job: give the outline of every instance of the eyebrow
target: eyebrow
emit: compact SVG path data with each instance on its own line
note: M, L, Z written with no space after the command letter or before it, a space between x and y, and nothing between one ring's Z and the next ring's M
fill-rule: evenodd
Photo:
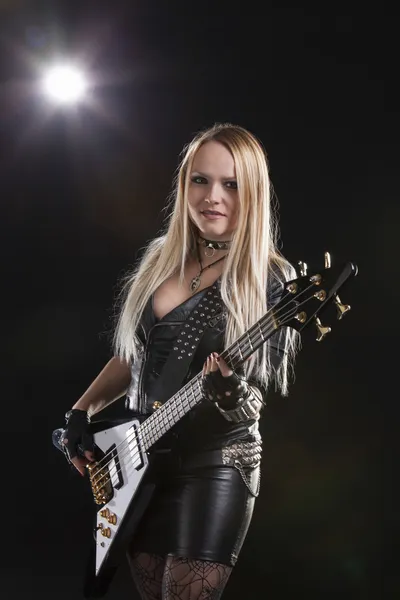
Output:
M195 174L199 175L206 178L212 178L211 176L202 172L197 170L193 170L191 173L192 177ZM234 176L226 177L222 177L222 180L236 180L236 176L232 175Z

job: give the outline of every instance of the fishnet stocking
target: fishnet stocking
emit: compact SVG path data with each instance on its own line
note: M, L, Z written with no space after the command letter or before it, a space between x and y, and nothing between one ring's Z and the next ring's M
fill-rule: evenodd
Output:
M162 586L162 600L219 600L227 582L233 568L219 563L199 560L192 560L187 558L173 557L169 556L166 561Z
M135 552L129 556L129 562L133 579L136 587L142 600L162 600L162 581L165 563L165 558L155 554Z

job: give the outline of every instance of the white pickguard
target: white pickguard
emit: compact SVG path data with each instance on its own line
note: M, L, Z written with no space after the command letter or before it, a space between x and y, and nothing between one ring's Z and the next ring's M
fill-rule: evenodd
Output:
M99 571L104 560L112 545L116 534L123 521L128 507L148 466L148 458L146 453L139 454L133 428L139 426L139 421L133 420L100 432L94 435L95 444L105 453L115 444L119 459L120 471L124 484L118 489L114 489L114 496L109 503L102 506L101 510L108 508L110 512L116 516L116 524L109 523L107 518L100 516L100 509L97 514L97 527L109 528L112 532L109 538L103 536L98 528L96 532L96 575ZM105 461L110 474L112 483L116 484L118 480L114 459L109 462Z

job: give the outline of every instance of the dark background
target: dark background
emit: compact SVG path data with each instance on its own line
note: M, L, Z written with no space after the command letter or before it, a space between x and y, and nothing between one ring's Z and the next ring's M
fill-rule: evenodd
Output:
M395 363L398 322L398 158L399 121L397 21L389 5L334 4L274 3L274 7L257 3L93 2L0 1L0 153L1 236L4 364L2 434L5 479L1 530L3 534L2 594L4 598L81 599L81 583L90 537L92 499L84 482L69 471L64 460L51 446L51 433L110 356L113 307L120 278L132 265L138 250L159 231L180 150L198 130L219 121L231 121L252 130L268 150L273 184L277 193L284 254L292 261L304 260L314 269L323 265L323 252L329 249L335 262L353 260L361 270L341 299L352 305L352 312L340 323L331 318L332 334L320 345L314 341L314 331L306 332L289 398L272 393L262 421L264 440L263 482L250 533L223 598L377 599L399 598L397 551L399 529L391 474L396 437L398 391L389 384ZM75 109L53 109L37 91L38 70L57 54L82 60L96 85L90 102ZM106 598L136 598L125 564Z

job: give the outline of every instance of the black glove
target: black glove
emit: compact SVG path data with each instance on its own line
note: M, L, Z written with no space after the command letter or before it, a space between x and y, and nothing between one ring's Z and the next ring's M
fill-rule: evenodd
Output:
M245 379L241 379L235 372L226 377L222 376L220 369L216 371L212 371L202 377L202 391L205 398L212 402L217 403L221 408L225 409L234 408L240 400L247 400L252 393Z
M94 442L92 433L90 431L90 417L86 411L77 409L72 409L65 414L66 426L61 436L60 443L66 451L66 456L70 461L77 456L82 456L85 451L93 452L94 448Z

